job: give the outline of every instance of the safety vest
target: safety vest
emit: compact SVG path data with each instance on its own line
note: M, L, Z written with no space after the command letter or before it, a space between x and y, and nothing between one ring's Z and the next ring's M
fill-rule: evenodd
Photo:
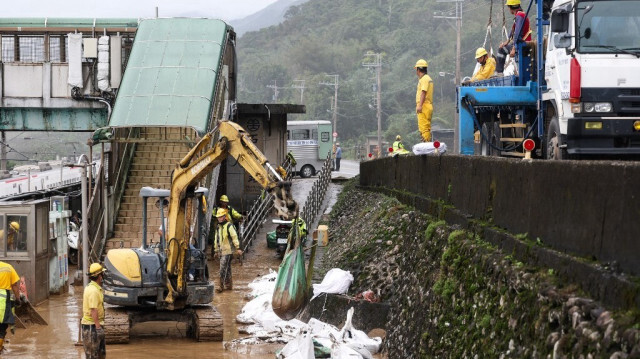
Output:
M530 28L530 24L529 20L526 15L523 11L518 11L515 15L516 17L520 17L523 19L523 23L521 31L522 37L521 37L523 41L531 41L532 37L531 36L532 31ZM516 43L518 39L520 34L515 34L515 29L516 23L514 18L514 23L512 26L512 35L513 33L514 44Z
M401 141L395 141L393 144L392 149L393 147L393 152L397 152L401 149L405 149L404 146Z

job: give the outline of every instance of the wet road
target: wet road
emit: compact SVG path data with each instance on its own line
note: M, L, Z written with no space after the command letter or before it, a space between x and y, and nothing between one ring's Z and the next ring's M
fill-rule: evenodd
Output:
M234 347L225 349L225 344L229 347L229 341L244 336L239 334L235 318L246 302L244 295L250 292L247 284L257 277L267 274L270 268L276 271L280 262L275 256L274 250L266 248L266 232L274 229L276 226L267 221L257 236L242 265L234 260L232 268L234 280L234 291L227 291L215 295L214 304L222 314L224 322L224 341L220 343L199 343L184 337L184 328L174 323L161 323L155 322L139 324L132 328L130 343L121 345L107 345L108 357L123 359L163 357L201 357L230 358L250 358L254 359L274 358L275 350L282 348L285 344L264 344ZM8 340L1 358L83 358L83 348L75 345L78 340L78 330L81 307L82 288L71 286L69 294L55 295L35 308L49 322L48 326L31 325L26 329L17 329L15 335L8 334ZM316 178L294 180L293 194L297 201L303 203L305 195L311 187ZM210 278L216 278L218 262L209 262ZM339 191L335 185L331 185L329 197L334 197Z

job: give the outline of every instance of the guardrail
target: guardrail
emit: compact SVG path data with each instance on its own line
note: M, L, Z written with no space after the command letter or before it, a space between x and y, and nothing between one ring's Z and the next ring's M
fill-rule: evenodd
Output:
M265 219L273 207L273 196L267 193L263 190L260 196L253 203L250 210L247 215L247 221L242 225L241 234L241 247L245 251L252 243L261 225L264 223ZM292 156L288 155L282 165L288 175L283 180L288 181L293 177L293 169L295 165L295 160Z
M100 261L105 247L107 238L115 223L123 194L126 186L129 169L135 150L135 143L124 143L114 142L111 146L111 150L104 152L103 162L95 178L95 185L90 197L87 211L88 215L89 245L90 250L89 255L91 261ZM116 129L116 136L128 139L137 138L140 131L138 127L128 129ZM109 202L108 186L113 186L113 203ZM113 213L108 213L108 209L113 209Z
M307 228L313 224L320 210L329 184L331 180L332 159L330 154L329 154L323 165L318 178L314 183L301 212L300 216L305 222L307 224Z

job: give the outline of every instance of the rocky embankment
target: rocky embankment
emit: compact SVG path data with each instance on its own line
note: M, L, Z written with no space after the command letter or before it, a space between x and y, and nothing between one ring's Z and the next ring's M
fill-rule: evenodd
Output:
M390 358L640 358L640 310L617 311L606 308L586 296L577 285L565 282L551 268L536 268L520 262L469 232L459 230L379 193L358 189L352 180L345 187L331 214L330 225L333 239L323 255L324 270L334 267L350 270L355 279L350 289L350 295L371 289L390 305L385 346Z

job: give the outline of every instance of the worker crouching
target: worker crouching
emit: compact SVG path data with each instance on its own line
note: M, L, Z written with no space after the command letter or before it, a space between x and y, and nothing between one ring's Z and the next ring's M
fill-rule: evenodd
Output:
M216 291L221 293L225 288L231 290L233 289L233 285L231 267L232 256L234 252L232 249L232 244L236 248L235 253L238 255L242 255L243 251L240 249L240 245L238 240L238 236L234 226L227 220L227 210L220 208L216 211L216 216L218 223L215 234L214 241L214 256L220 258L220 275Z

